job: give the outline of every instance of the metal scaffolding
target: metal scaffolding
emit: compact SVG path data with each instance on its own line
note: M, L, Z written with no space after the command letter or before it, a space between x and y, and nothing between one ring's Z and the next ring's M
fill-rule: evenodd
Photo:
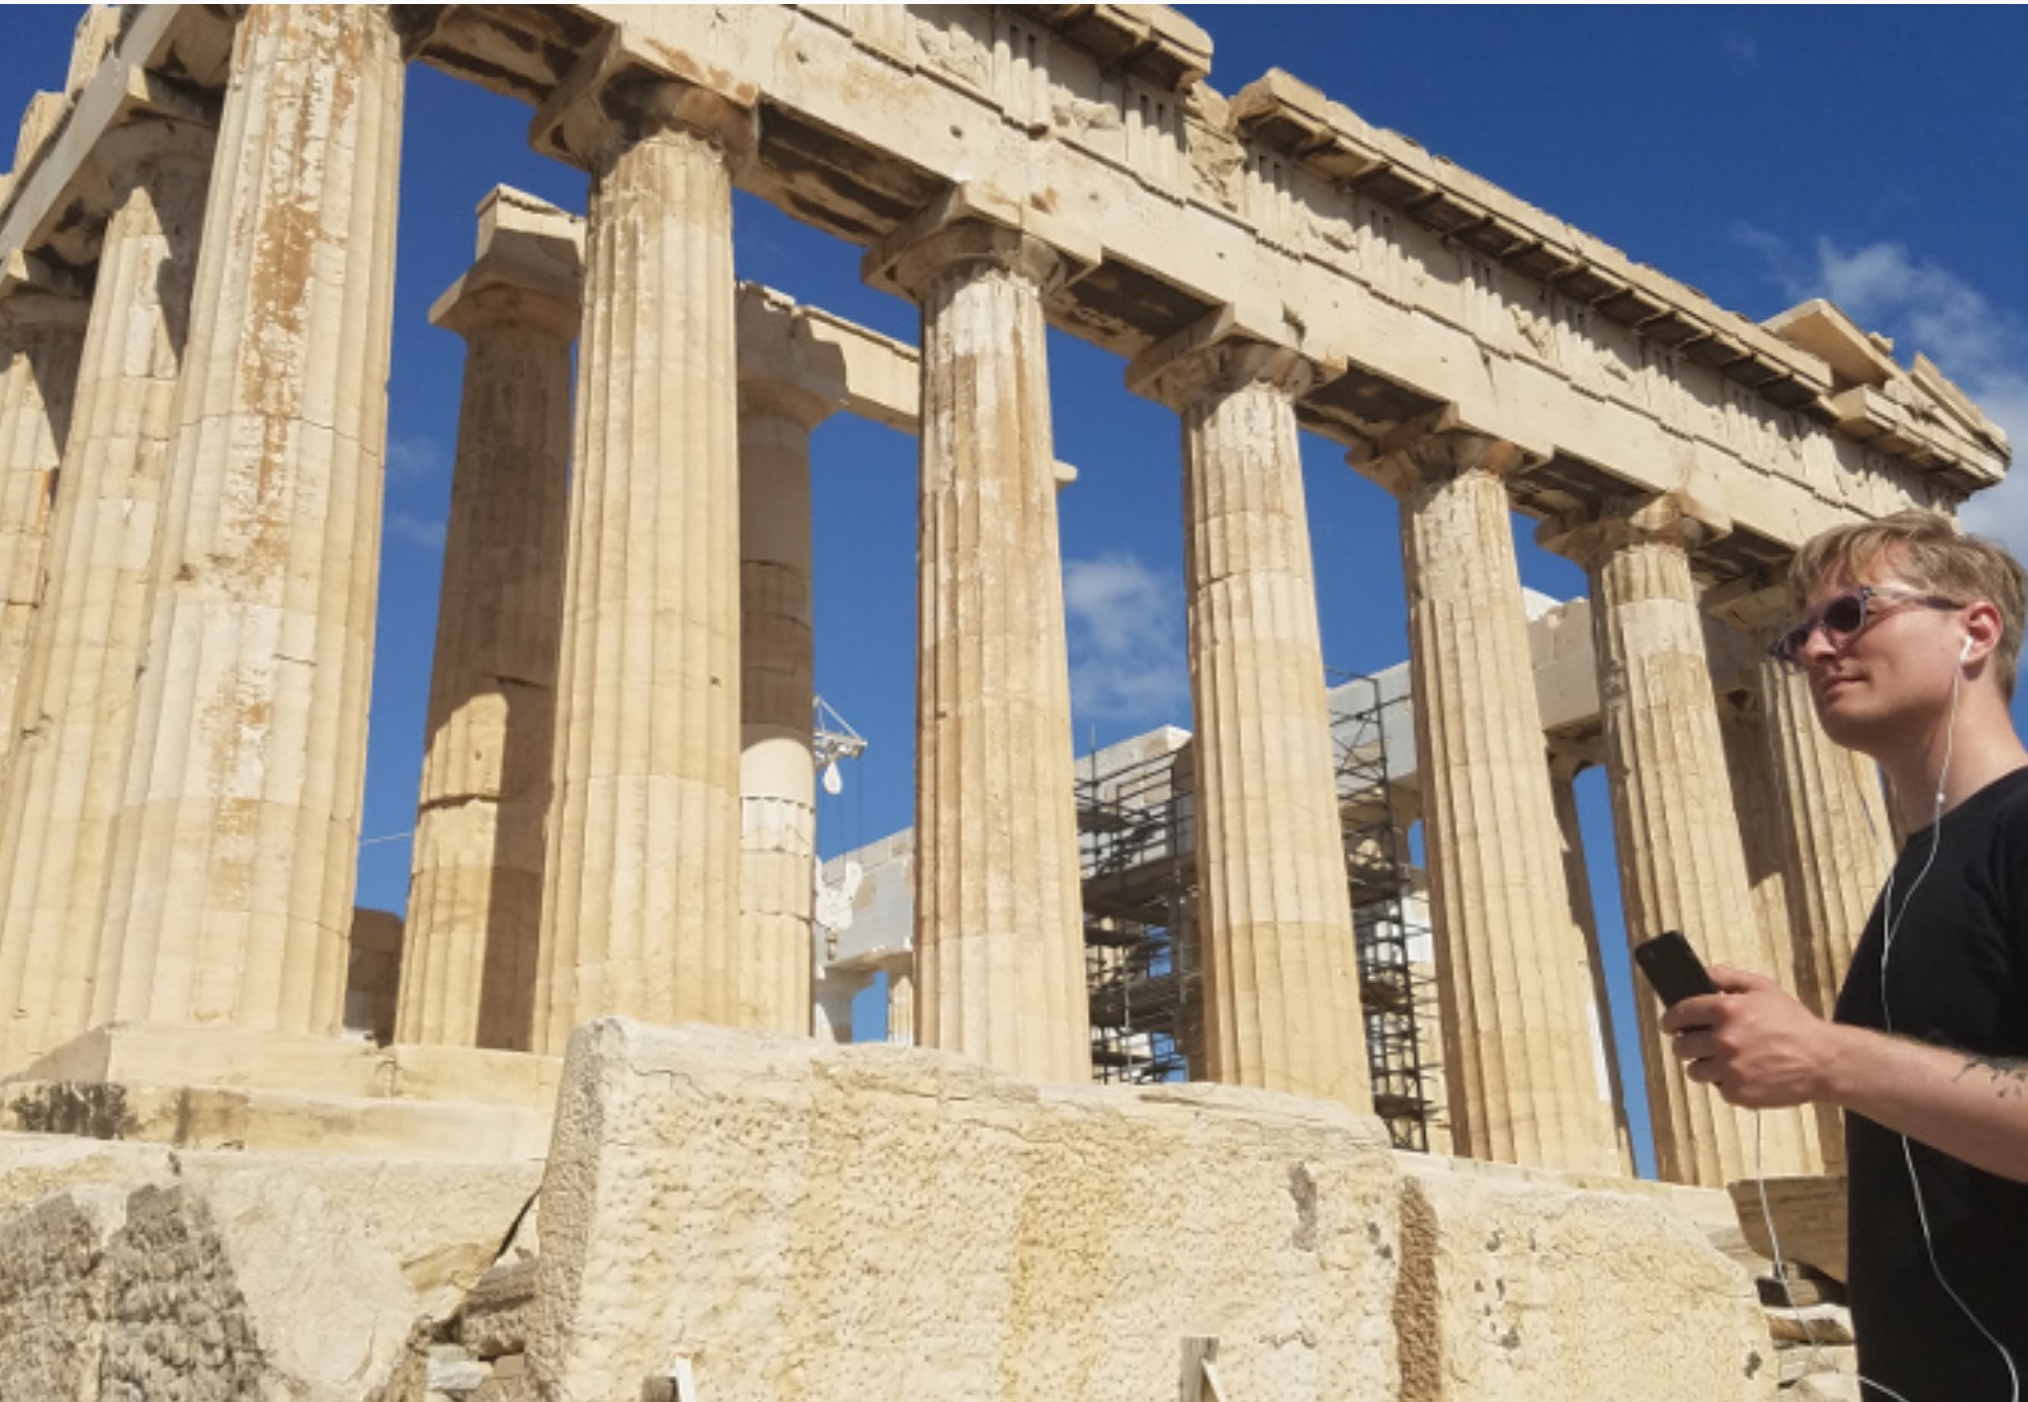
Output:
M1195 925L1194 796L1190 790L1191 754L1186 746L1101 769L1101 756L1090 756L1076 786L1082 856L1084 921L1094 1078L1106 1082L1150 1083L1202 1077L1201 971ZM1397 748L1408 734L1406 694L1386 695L1375 678L1355 678L1333 691L1333 734L1339 802L1353 910L1368 1062L1376 1109L1398 1147L1427 1151L1431 1110L1425 1080L1436 1068L1424 1059L1419 1029L1435 1025L1433 990L1414 962L1415 949L1428 947L1428 932L1396 813L1391 778L1408 768L1400 755L1390 769L1390 730Z
M1334 690L1333 733L1340 815L1353 910L1369 1071L1375 1111L1386 1122L1394 1146L1427 1152L1431 1112L1427 1079L1438 1068L1424 1059L1423 1028L1436 1026L1434 989L1429 975L1416 968L1415 953L1431 946L1418 870L1412 864L1391 779L1408 768L1406 757L1392 752L1410 737L1410 699L1404 687L1389 695L1376 677L1354 677Z
M1187 790L1188 750L1157 755L1106 773L1093 773L1078 780L1077 805L1082 852L1084 921L1094 1074L1099 1081L1145 1083L1188 1079L1197 1041L1201 978L1194 927L1194 806Z

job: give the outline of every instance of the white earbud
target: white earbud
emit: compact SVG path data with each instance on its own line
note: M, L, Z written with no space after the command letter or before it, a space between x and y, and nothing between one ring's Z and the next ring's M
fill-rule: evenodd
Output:
M1970 637L1966 637L1963 642L1960 655L1960 662L1968 661L1975 642Z

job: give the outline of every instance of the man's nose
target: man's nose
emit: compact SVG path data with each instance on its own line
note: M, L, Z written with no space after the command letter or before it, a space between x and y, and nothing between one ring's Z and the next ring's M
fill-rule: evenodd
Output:
M1828 661L1836 658L1838 651L1832 640L1830 629L1824 623L1821 618L1812 622L1798 655L1806 666L1822 661Z

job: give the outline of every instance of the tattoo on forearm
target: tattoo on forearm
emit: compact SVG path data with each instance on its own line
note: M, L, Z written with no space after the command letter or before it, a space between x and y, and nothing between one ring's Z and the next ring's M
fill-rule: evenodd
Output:
M1956 1079L1961 1080L1980 1071L1986 1074L1989 1083L1998 1098L2011 1099L2028 1096L2028 1060L1978 1054L1969 1057Z

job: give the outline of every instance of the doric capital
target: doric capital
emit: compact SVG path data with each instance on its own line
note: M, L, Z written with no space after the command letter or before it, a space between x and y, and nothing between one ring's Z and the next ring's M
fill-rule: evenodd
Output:
M1757 639L1762 646L1772 641L1774 633L1791 619L1795 611L1787 586L1785 566L1768 566L1718 585L1707 591L1702 600L1705 610L1728 621Z
M1420 490L1476 472L1501 480L1539 465L1549 456L1545 450L1532 449L1467 425L1452 405L1404 423L1379 442L1354 450L1347 461L1363 474L1404 500Z
M65 260L83 263L95 260L103 227L136 186L178 166L192 178L208 173L215 150L218 98L136 66L125 66L106 80L120 85L96 94L102 101L110 91L113 105L104 127L64 180L61 195L66 214L51 244Z
M404 58L412 60L422 57L436 39L453 7L439 4L395 4L389 6L390 23L401 43Z
M479 203L477 253L473 266L431 307L430 321L465 336L506 324L544 331L566 341L575 338L580 322L583 273L583 221L551 204L506 186L496 186Z
M684 131L717 146L731 165L743 161L756 148L758 89L663 46L635 47L622 27L608 31L588 48L581 60L538 111L531 124L530 141L536 150L595 173L632 145L661 131Z
M135 109L126 120L106 131L94 145L89 158L103 180L108 214L117 209L130 191L159 172L181 167L191 174L208 174L217 142L215 125L185 116L158 115L145 109Z
M870 284L921 302L936 279L955 272L971 274L983 269L1003 269L1027 278L1044 297L1086 273L1100 261L1098 248L1041 211L984 186L969 184L956 187L876 243L862 260L862 274Z
M52 272L38 260L15 249L0 264L0 337L11 343L36 333L50 331L83 335L89 316L89 290L69 274Z
M813 429L840 409L843 403L842 385L835 397L819 392L810 384L768 378L762 375L749 373L743 364L738 381L738 407L741 418L773 418L786 419L807 432Z
M851 393L850 370L843 349L834 341L811 334L809 311L781 292L747 282L739 287L736 306L737 350L741 415L764 414L790 418L809 430L845 406Z
M1608 759L1603 730L1595 723L1583 729L1547 735L1547 760L1552 782L1569 785L1584 769L1606 765Z
M1631 492L1603 499L1589 515L1569 514L1545 521L1537 533L1537 544L1589 568L1599 564L1619 550L1638 545L1656 544L1673 545L1686 552L1730 533L1731 519L1720 510L1681 491L1662 493Z
M1185 330L1143 351L1127 368L1127 388L1180 412L1202 398L1224 396L1255 385L1267 385L1292 400L1337 374L1343 367L1321 363L1293 346L1265 318L1228 305L1218 309Z
M576 338L582 320L579 299L560 295L554 287L530 282L513 267L481 262L466 273L431 306L430 322L468 338L502 328L537 331L567 343Z

